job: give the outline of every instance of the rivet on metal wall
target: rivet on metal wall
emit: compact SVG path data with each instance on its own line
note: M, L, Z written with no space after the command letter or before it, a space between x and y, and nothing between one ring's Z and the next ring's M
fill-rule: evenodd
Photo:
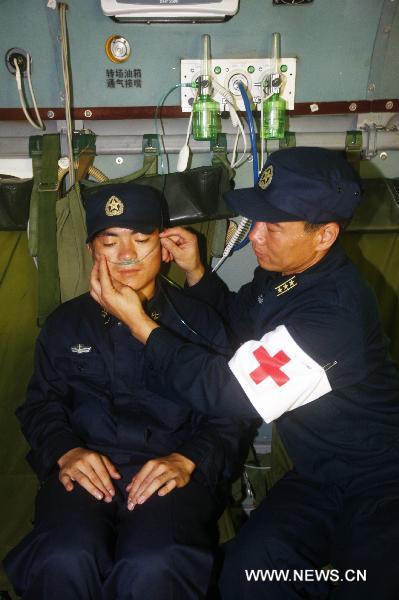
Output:
M84 112L84 116L87 118L91 118L93 113L92 112L91 110L87 109Z
M120 165L123 164L124 160L123 157L119 156L115 159L116 164Z
M319 108L318 104L314 103L309 105L310 110L313 114L313 112L317 112L319 109Z
M383 151L384 152L381 152L379 156L381 160L386 160L388 156L387 152Z
M370 83L368 86L368 91L375 91L376 87L374 83Z
M55 116L55 115L54 111L50 110L48 111L47 112L47 116L49 119L53 119Z
M356 111L357 109L357 104L354 102L352 102L349 106L349 110L352 112Z
M394 105L393 101L387 101L385 105L385 107L387 110L391 110L392 109Z

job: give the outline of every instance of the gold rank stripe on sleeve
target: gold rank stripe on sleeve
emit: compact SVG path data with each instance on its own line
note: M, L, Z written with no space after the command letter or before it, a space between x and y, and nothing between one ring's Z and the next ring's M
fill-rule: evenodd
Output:
M296 280L296 276L294 275L274 288L276 291L276 296L278 296L282 295L291 290L298 285L298 284Z

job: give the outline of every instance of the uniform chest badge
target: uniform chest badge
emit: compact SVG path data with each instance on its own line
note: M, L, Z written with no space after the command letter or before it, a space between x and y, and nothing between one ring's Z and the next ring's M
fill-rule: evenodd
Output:
M157 321L159 319L160 315L160 313L155 310L151 312L151 318L155 321Z
M264 299L263 294L259 294L257 298L257 302L260 304L263 304Z
M81 354L83 354L91 352L92 348L91 346L85 346L84 344L80 344L80 343L73 346L71 346L71 349L72 353Z
M117 196L113 195L108 200L105 206L105 214L108 216L118 216L123 214L124 210L124 205L123 203Z
M258 186L263 190L264 190L271 184L273 177L273 166L269 165L263 172L260 177L258 182Z
M294 275L274 288L276 291L276 296L279 296L284 294L288 292L298 285L296 280L296 276Z

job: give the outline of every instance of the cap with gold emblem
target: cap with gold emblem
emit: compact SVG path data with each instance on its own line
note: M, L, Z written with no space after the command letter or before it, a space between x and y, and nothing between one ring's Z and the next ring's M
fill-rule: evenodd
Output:
M341 221L350 219L361 198L361 183L357 174L349 164L343 153L316 147L295 147L276 151L270 155L262 170L257 183L254 187L238 189L225 194L228 204L238 213L254 221L274 222L295 221L306 221L312 223L323 223L331 221Z
M162 204L163 196L159 191L149 186L130 183L108 184L94 189L90 188L85 196L84 201L86 212L87 242L91 240L95 235L106 228L117 227L130 228L143 233L148 233L162 226Z

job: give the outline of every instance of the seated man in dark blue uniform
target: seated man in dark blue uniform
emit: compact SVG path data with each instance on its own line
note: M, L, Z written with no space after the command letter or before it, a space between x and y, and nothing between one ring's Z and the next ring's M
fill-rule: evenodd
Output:
M146 386L144 346L133 338L128 328L101 307L87 293L60 306L47 320L38 338L34 373L29 386L26 403L16 411L31 449L28 458L42 483L37 497L34 529L5 559L6 570L18 594L27 600L84 600L148 598L152 600L195 599L205 597L213 564L213 549L217 540L216 523L225 503L227 483L236 471L241 452L246 450L248 431L238 419L207 417L187 405L174 402L173 393L151 393ZM190 298L158 276L161 264L161 195L151 188L134 184L109 185L103 187L88 199L86 209L88 239L94 260L105 255L112 276L138 293L149 315L180 339L201 344L210 351L229 352L228 340L219 318L210 307ZM134 503L128 500L128 492L134 493L139 484L144 491Z
M227 198L233 208L254 222L249 236L259 265L252 281L234 293L200 263L195 236L179 227L163 232L163 246L186 272L190 294L211 304L231 323L242 343L230 361L189 343L183 344L145 313L135 292L112 281L103 261L92 277L93 295L121 317L135 337L146 344L146 357L151 389L165 388L184 404L188 402L208 415L250 416L258 413L268 422L274 421L294 467L275 487L228 546L220 586L224 600L310 598L359 599L372 598L399 599L399 582L396 571L399 542L399 376L397 366L389 359L375 297L337 242L340 228L349 220L360 199L360 181L341 153L317 148L295 148L274 152L268 159L255 187L228 192ZM330 563L334 566L329 583L322 567ZM139 488L130 496L133 503L141 492Z

